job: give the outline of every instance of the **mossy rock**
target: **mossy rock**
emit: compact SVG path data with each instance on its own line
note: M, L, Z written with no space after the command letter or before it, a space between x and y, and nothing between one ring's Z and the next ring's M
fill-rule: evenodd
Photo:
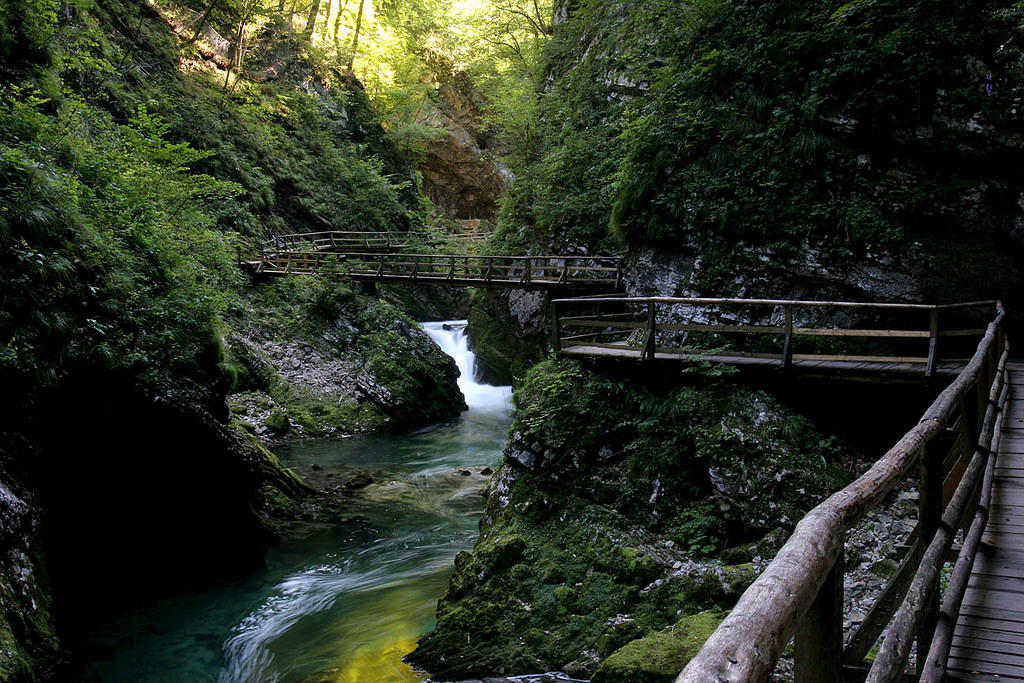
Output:
M278 434L285 434L289 432L292 426L288 416L281 411L275 411L265 419L264 424L270 430Z
M630 642L610 655L600 666L593 676L592 683L618 683L622 681L633 683L671 683L701 647L725 617L724 613L708 611L685 617L667 629Z

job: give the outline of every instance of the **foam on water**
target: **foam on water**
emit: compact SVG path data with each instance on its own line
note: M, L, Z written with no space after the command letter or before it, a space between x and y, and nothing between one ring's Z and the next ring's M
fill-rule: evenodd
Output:
M432 322L421 323L427 333L443 351L454 359L461 374L458 380L458 385L464 396L471 412L502 412L510 410L512 391L510 386L494 386L480 383L475 380L475 355L468 347L469 338L466 333L467 320L456 320L454 321Z

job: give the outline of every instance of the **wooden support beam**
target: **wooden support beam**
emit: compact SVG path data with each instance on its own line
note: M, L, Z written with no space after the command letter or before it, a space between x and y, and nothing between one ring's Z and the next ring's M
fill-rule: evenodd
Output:
M794 683L839 683L841 676L843 637L843 585L844 563L843 553L839 552L836 560L821 586L815 599L806 613L800 618L794 638Z

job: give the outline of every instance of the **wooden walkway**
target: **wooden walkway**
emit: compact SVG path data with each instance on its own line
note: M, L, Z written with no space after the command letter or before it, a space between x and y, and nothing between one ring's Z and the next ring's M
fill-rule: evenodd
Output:
M645 359L643 347L623 344L594 346L581 344L561 349L562 355L621 358L639 360L650 360L701 361L726 364L741 368L779 369L782 361L782 354L736 355L726 351L712 354L690 353L679 350L656 348L653 354ZM795 354L791 357L788 367L803 372L854 375L867 375L873 377L889 375L922 375L926 368L926 359L914 360L890 360L865 356L845 359L822 359L818 357ZM932 375L943 377L956 377L966 366L967 360L944 360L936 362Z
M964 369L978 339L986 332L976 319L995 302L970 302L962 304L942 305L757 299L597 296L554 300L552 312L552 347L564 355L627 358L639 360L709 361L747 368L778 368L820 372L824 374L956 376Z
M265 249L258 259L243 262L255 275L284 276L319 274L351 280L386 284L431 285L451 287L478 287L492 289L518 289L612 294L623 287L621 258L615 257L586 256L484 256L461 254L358 253L332 250L326 247L318 250Z
M948 681L991 681L1024 680L1024 363L1010 363L1007 367L1010 390L995 463L988 523L976 558L955 629L948 665Z

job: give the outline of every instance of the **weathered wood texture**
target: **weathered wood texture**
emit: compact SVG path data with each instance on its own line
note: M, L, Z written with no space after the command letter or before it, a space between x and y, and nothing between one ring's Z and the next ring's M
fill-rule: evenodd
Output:
M553 301L553 326L560 331L552 338L556 351L572 355L630 357L646 360L708 360L746 366L775 364L782 368L813 367L815 363L841 363L830 369L916 372L928 377L962 371L964 362L952 366L939 356L948 347L970 353L969 347L963 350L961 339L986 332L974 325L965 328L950 324L950 320L962 320L965 312L974 307L978 313L996 302L976 302L952 306L760 299L637 297L591 298L585 299L561 299ZM858 309L862 319L898 314L910 319L910 324L890 328L849 325L851 309ZM834 338L846 352L815 353L814 339ZM848 323L826 327L816 323L825 315ZM810 346L810 352L798 352L794 347L798 338ZM732 341L741 337L753 344L749 352ZM854 351L848 343L857 343L870 353ZM850 363L874 364L858 368ZM580 311L594 311L588 314L566 314Z
M1012 363L1008 366L1009 399L1005 408L1001 432L985 478L991 488L983 492L974 520L964 540L964 549L951 577L936 633L921 680L938 683L943 680L987 681L1024 680L1024 508L1020 505L1024 500L1024 424L1024 364Z
M815 628L808 620L828 618L830 623L818 622L817 634L833 632L836 617L821 605L833 603L835 588L821 589L834 585L836 573L840 575L845 533L904 479L924 451L959 418L963 405L969 413L976 406L985 412L974 421L980 427L970 435L975 454L938 526L957 530L982 477L989 447L984 430L993 433L1002 375L997 369L1005 348L1001 324L1005 314L999 305L997 316L988 327L973 357L953 382L936 399L918 424L857 480L813 509L799 522L793 534L759 578L743 594L729 615L677 678L677 683L754 682L767 680L781 652L796 633L809 634ZM927 544L907 595L887 638L893 640L885 654L889 659L870 673L877 680L896 680L903 677L905 642L917 638L934 602L934 592L928 588L935 582L949 545L945 536L937 531ZM796 673L809 672L801 680L817 683L838 680L837 666L829 666L821 662L797 663ZM810 642L796 645L797 658L808 649ZM977 403L967 399L976 394L992 400ZM929 499L938 502L942 499L933 492ZM946 460L936 457L928 462Z
M583 290L612 292L622 288L621 258L613 257L524 256L488 256L388 253L342 253L335 251L264 250L259 259L245 263L257 274L280 276L320 273L353 280L385 283L546 290Z
M406 232L357 231L319 231L321 232L298 233L277 235L266 242L269 250L287 250L300 251L311 246L315 251L359 251L363 252L378 251L400 251L406 248L409 241L419 238L418 234Z

